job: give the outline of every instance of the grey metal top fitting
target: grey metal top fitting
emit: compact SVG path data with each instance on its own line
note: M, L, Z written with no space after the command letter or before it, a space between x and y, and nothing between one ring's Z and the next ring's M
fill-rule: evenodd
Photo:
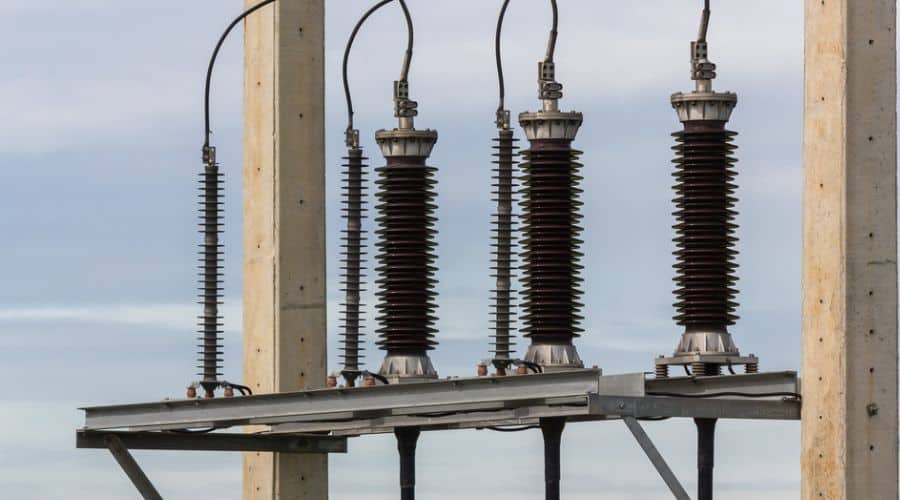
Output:
M672 95L671 102L678 115L681 122L708 121L728 121L737 102L737 95L730 92L718 93L713 91L712 81L717 77L716 65L709 60L709 55L707 37L710 15L709 2L707 1L703 12L700 29L697 40L691 42L691 79L696 82L694 91L687 93L679 92Z
M437 141L438 137L437 131L427 129L425 130L417 130L410 128L398 128L391 130L380 130L375 133L376 141L385 157L427 157L431 154L433 147Z
M524 112L519 115L519 122L525 133L528 140L543 139L555 139L574 140L583 121L583 115L579 112L563 112L559 110L559 101L563 96L563 85L556 81L555 63L548 58L538 63L539 99L543 102L542 110L535 112Z

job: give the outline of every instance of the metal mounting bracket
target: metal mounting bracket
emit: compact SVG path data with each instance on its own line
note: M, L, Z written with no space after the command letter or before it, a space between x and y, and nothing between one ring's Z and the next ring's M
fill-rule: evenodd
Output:
M145 500L164 500L118 436L113 434L108 434L103 437L106 446L125 473Z
M282 435L278 436L251 434L150 432L95 432L81 429L76 434L76 448L108 449L145 500L162 500L161 496L129 451L128 449L245 452L249 451L310 454L323 453L347 453L347 438L322 435Z
M677 500L690 500L690 498L685 490L666 462L640 424L634 417L624 415L623 419L626 425L653 465Z

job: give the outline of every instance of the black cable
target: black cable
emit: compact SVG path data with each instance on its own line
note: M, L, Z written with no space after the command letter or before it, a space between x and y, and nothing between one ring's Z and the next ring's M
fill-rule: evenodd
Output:
M482 428L480 429L484 429L499 432L518 432L530 430L534 429L538 429L541 427L538 425L526 425L528 426L512 427L503 427L491 426Z
M505 108L505 84L502 61L501 46L501 40L503 23L510 0L505 0L503 4L498 18L495 35L495 55L498 78L499 90L499 102L498 111L503 111Z
M348 116L348 130L353 130L353 119L354 113L348 75L348 67L349 57L353 44L358 33L364 23L372 14L385 5L395 0L381 0L366 12L359 20L352 31L346 46L343 58L342 70L344 91L347 104ZM412 19L406 4L404 0L399 0L406 21L408 37L406 50L403 63L401 70L400 81L406 81L408 77L408 73L412 58L414 43L414 33Z
M534 373L539 373L537 374L543 373L543 367L540 365L536 363L525 361L523 359L522 364L527 368L531 369Z
M234 383L229 383L230 386L239 390L242 394L243 395L253 395L253 393L251 389L247 386L242 385Z
M204 109L205 131L204 146L208 147L210 143L210 136L211 132L210 121L210 93L212 72L220 50L225 40L233 29L248 16L265 6L272 3L277 0L264 0L248 9L235 19L231 23L224 32L216 45L210 60L206 77L204 97Z
M198 430L184 429L174 429L167 432L179 434L205 434L210 433L218 429L214 427L213 428L203 429Z
M752 393L729 391L700 394L689 394L666 392L646 392L648 396L680 397L685 398L693 398L700 399L704 398L725 397L761 398L780 397L790 397L800 399L801 397L800 393L787 392Z
M710 8L710 0L705 0L705 6L702 15L701 25L700 30L698 36L698 41L703 42L707 41L707 36L710 18L711 13Z
M388 379L380 374L377 373L367 372L368 375L380 381L384 384L386 385L390 385Z
M552 14L553 19L552 22L552 27L549 40L546 58L546 62L553 62L554 60L556 46L558 35L558 11L557 0L551 0Z
M510 0L505 0L502 6L498 19L495 35L495 54L498 77L499 89L499 105L498 110L503 110L505 107L505 83L502 62L501 47L502 29L505 16ZM545 62L553 62L554 58L558 35L558 9L557 0L551 0L552 16L552 26L548 42L547 53L545 57Z

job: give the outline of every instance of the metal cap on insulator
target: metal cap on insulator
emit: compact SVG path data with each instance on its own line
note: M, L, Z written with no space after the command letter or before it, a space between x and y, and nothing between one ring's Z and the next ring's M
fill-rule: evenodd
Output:
M691 42L691 79L697 83L693 92L678 92L673 94L671 98L672 105L678 114L679 120L684 123L702 121L728 122L737 102L737 94L730 92L713 92L712 83L717 76L716 65L709 60L708 45L706 38L710 14L708 8L704 13L701 23L700 33L696 41Z
M682 123L687 123L703 121L708 121L724 123L728 121L737 103L737 94L729 92L721 93L709 91L695 91L687 93L678 92L672 95L671 102L678 115L679 119Z
M543 111L535 112L525 112L520 114L519 122L529 141L540 140L565 140L570 141L574 140L583 122L583 114L579 112Z
M438 138L438 131L430 130L417 130L413 128L399 128L391 130L380 130L375 133L376 140L385 158L410 157L425 158L429 157Z

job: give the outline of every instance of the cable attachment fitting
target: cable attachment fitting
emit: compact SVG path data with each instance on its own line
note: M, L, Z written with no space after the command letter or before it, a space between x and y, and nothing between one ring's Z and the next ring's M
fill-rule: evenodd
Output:
M400 128L413 128L413 118L418 115L418 103L409 98L409 83L405 80L394 81L394 116L400 119Z
M216 148L207 144L205 144L202 149L202 160L204 164L208 165L212 165L216 164Z
M358 149L360 144L360 137L359 130L350 128L347 128L345 132L345 144L348 148L353 149Z
M510 111L505 109L498 109L496 113L496 118L495 123L498 129L504 130L508 130L511 126L511 122Z
M698 40L691 43L692 74L691 78L696 81L707 80L705 81L716 79L716 64L712 63L708 58L708 43L704 40Z
M556 81L555 63L551 61L541 61L539 64L539 98L546 101L551 100L560 100L563 96L563 85Z

